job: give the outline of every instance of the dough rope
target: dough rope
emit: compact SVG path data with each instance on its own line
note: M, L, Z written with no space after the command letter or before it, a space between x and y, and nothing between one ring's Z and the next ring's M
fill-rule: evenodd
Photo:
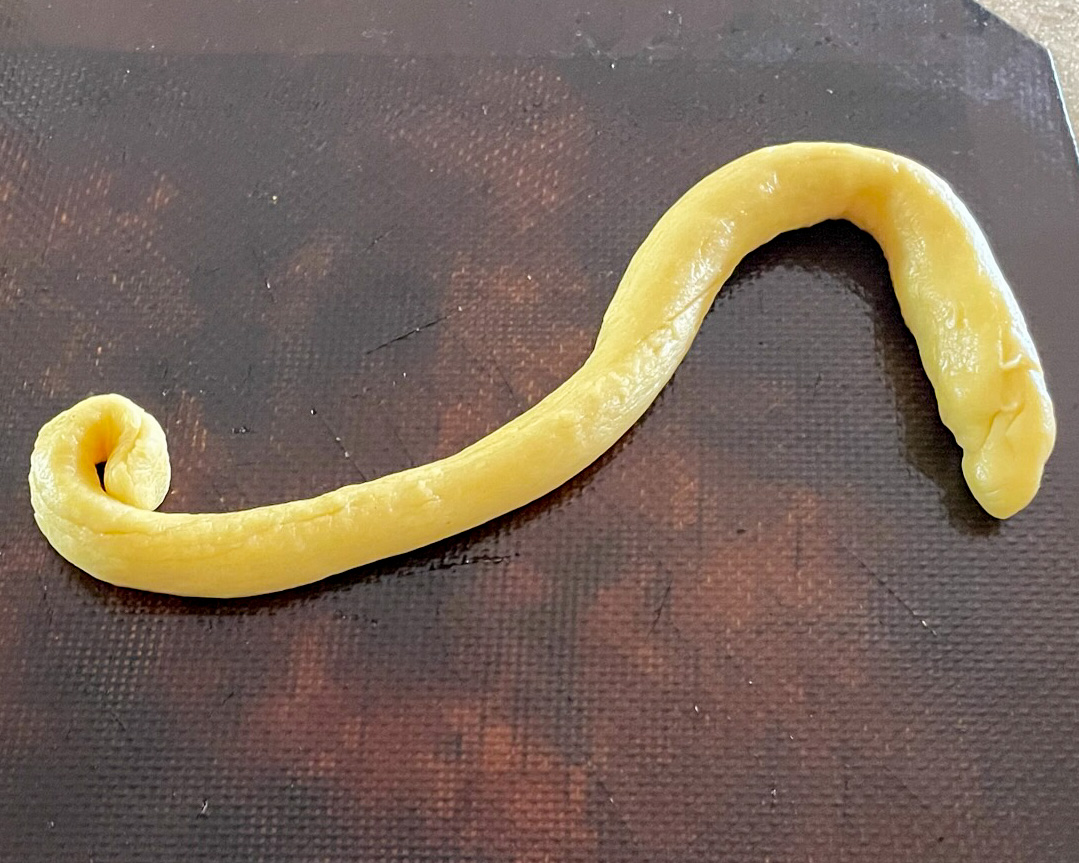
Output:
M119 394L88 397L43 426L32 454L29 484L37 524L58 553L90 574L115 585L188 596L237 597L287 589L440 540L523 506L565 483L613 445L646 410L682 361L714 297L742 257L781 233L831 219L846 219L873 235L883 248L904 319L914 336L942 418L964 451L963 472L971 491L987 512L1001 519L1013 515L1033 499L1055 439L1055 420L1038 355L1014 297L972 215L943 180L918 163L885 151L834 143L795 143L766 148L737 159L700 181L663 215L633 257L604 317L593 351L578 371L543 400L486 437L447 458L307 499L229 513L199 514L154 512L169 488L170 470L164 431L153 417ZM105 461L104 490L95 468Z

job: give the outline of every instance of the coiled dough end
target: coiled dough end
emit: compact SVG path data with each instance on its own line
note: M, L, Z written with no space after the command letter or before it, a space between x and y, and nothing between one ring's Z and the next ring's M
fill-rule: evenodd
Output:
M86 545L79 542L82 531L115 532L123 528L116 522L133 508L145 511L155 510L164 501L172 477L165 432L155 418L129 399L116 393L88 397L57 415L40 429L31 458L29 481L32 502L39 527L52 544L72 561L81 556ZM98 466L104 464L103 475L99 475Z

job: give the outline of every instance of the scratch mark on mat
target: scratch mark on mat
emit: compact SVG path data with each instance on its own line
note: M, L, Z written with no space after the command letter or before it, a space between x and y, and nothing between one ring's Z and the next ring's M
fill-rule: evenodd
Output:
M37 573L37 578L41 587L42 595L42 603L45 609L46 618L50 628L53 623L53 614L52 605L48 595L48 587L46 582L40 573Z
M838 545L883 589L909 613L911 617L934 636L938 635L935 629L929 625L927 621L906 601L900 595L890 584L868 565L851 549L845 544L837 540Z
M467 356L473 366L490 367L498 381L508 393L518 408L522 409L528 406L513 387L503 371L496 358L489 362L483 361L470 350L464 340L455 334L453 339Z
M421 325L412 328L407 331L363 352L363 356L368 356L374 353L399 342L407 339L436 325L446 319L446 315L441 315L433 320Z
M410 451L399 433L396 424L389 420L386 421L392 435L400 448L407 458L410 465L415 466L417 461Z
M392 233L398 226L394 224L384 231L376 235L368 244L366 251L370 251L372 249L382 240Z
M654 632L661 618L663 612L667 606L673 584L674 576L672 575L667 583L661 600L654 613L654 618L651 626L649 630L650 634Z
M268 292L272 303L276 304L276 297L264 266L264 261L254 246L251 246L250 249L252 257L255 263L257 273L265 288Z
M333 439L334 443L357 474L364 482L368 481L368 478L356 462L352 460L351 453L345 446L340 436L330 424L320 415L315 407L310 407L310 415L316 417Z
M461 559L432 561L427 568L427 571L437 571L450 570L455 568L483 563L492 563L499 564L507 561L512 557L517 557L517 553L505 556L489 554L465 555Z
M633 842L636 847L640 848L640 841L633 829L630 826L620 808L616 803L613 794L602 778L598 774L594 774L594 779L598 788L607 799L617 819ZM588 764L594 770L594 765Z

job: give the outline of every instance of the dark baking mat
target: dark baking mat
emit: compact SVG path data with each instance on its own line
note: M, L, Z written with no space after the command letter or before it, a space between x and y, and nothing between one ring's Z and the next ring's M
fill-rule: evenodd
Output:
M594 3L591 11L485 4L492 18L421 16L368 4L360 53L310 56L264 50L341 49L358 17L289 44L277 3L205 46L178 20L156 25L166 53L137 51L158 5L100 3L102 20L130 11L118 44L55 37L26 24L0 61L0 664L0 861L111 861L1068 861L1079 855L1079 553L1076 349L1079 191L1075 154L1046 54L973 6L838 2L775 6L748 1L675 10ZM784 235L741 265L669 388L632 432L592 468L547 499L458 538L279 597L225 603L186 601L111 589L55 556L34 526L25 481L33 438L43 421L88 393L121 391L155 413L169 432L175 479L165 509L225 510L303 496L447 455L503 423L565 379L584 360L625 263L658 217L691 183L733 157L765 144L809 137L889 147L924 161L954 183L988 230L1044 355L1062 434L1042 492L1029 510L1003 525L985 517L968 494L873 241L844 223Z

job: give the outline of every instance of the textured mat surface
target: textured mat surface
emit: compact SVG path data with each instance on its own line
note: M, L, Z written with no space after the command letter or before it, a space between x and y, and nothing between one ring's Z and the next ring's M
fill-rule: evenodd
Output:
M1079 172L1045 53L971 6L819 3L774 10L748 1L672 14L605 3L580 16L553 2L531 27L495 5L462 8L456 22L375 7L305 30L275 6L250 26L220 18L217 42L201 44L200 21L153 23L161 7L101 2L100 18L127 8L131 24L78 46L15 34L0 64L0 685L0 861L363 861L1072 860L1079 851L1079 589L1077 307ZM307 495L446 455L506 421L567 377L585 357L624 265L655 220L695 179L764 143L832 137L888 147L922 160L951 180L985 225L1040 344L1059 413L1061 440L1036 504L1005 525L986 518L968 495L873 241L843 223L786 235L749 258L722 294L681 370L640 424L590 471L536 505L451 541L275 598L229 603L189 602L111 589L83 575L52 553L34 526L25 481L33 435L57 411L92 392L122 391L156 414L169 433L175 479L165 509L225 510ZM142 54L140 21L165 42L165 54Z

